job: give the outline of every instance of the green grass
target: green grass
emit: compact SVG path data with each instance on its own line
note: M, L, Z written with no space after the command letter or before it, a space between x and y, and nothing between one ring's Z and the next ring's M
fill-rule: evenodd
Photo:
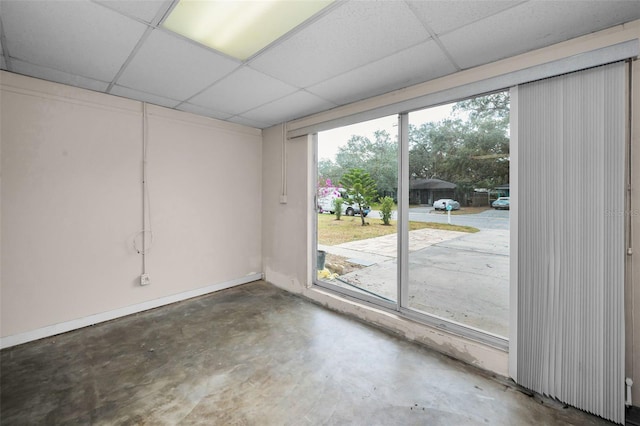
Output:
M325 245L334 245L396 233L396 221L392 220L389 226L383 225L381 219L364 219L370 224L367 226L362 226L360 217L342 216L340 221L335 220L335 216L326 214L318 214L318 243ZM453 225L430 222L409 222L409 231L427 228L472 233L479 232L477 228L466 226Z

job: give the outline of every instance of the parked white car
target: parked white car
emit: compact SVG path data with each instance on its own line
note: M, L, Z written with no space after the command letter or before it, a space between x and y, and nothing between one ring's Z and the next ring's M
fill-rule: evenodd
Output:
M447 210L447 206L451 205L451 210L458 210L460 209L460 205L457 201L450 199L439 199L433 203L433 206L435 210Z
M318 198L317 202L318 212L321 213L327 212L331 214L335 214L334 200L341 197L344 198L344 202L342 205L342 214L348 216L360 215L361 213L359 208L357 204L348 205L346 198L342 197L341 192L339 191L331 191L328 195ZM364 210L363 215L366 217L370 211L370 209L368 206L363 209Z

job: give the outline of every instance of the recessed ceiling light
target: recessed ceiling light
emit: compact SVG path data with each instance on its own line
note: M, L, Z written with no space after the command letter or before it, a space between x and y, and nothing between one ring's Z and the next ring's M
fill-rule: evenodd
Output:
M162 27L241 60L245 60L287 33L332 3L335 0L180 0L163 23Z

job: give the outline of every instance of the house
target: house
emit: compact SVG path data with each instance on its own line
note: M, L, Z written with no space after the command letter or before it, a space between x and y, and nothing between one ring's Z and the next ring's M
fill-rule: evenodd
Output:
M157 411L146 410L141 393L122 422L160 422L178 408L198 408L193 395L236 412L252 388L280 383L280 410L321 422L349 423L349 418L324 418L310 401L326 388L331 408L366 399L398 408L378 394L378 381L358 382L357 373L411 350L402 343L365 358L372 345L361 343L354 368L324 369L332 360L328 351L316 370L275 370L244 377L237 375L259 365L260 348L251 346L256 336L232 332L241 320L273 345L270 359L281 367L305 363L291 348L310 349L323 324L350 327L313 310L279 326L267 301L299 304L280 289L400 335L496 376L617 423L625 423L625 405L640 406L640 392L629 383L640 383L640 258L632 247L640 247L638 176L640 168L640 1L373 2L337 1L247 52L207 46L168 22L173 12L189 8L177 0L123 1L2 1L0 5L1 267L0 344L4 361L31 348L43 357L24 361L22 371L51 364L45 348L57 353L56 361L90 365L82 374L35 378L2 382L2 419L38 414L72 422L96 422L135 392L164 396ZM512 92L512 175L510 316L517 325L507 340L435 318L425 319L403 305L408 294L400 292L396 301L379 304L314 285L315 156L318 132L397 113L400 177L400 288L405 283L408 260L407 228L410 187L407 170L409 127L407 112L505 89ZM105 384L119 376L99 373L117 361L160 369L175 360L146 343L152 336L194 337L179 344L195 357L205 336L216 336L231 346L196 363L186 355L186 372L200 364L219 369L216 376L200 369L191 383L170 383L133 371L118 392ZM218 303L215 317L201 317L186 309L158 330L152 318L132 324L130 314L172 312L177 302L229 289L247 305ZM129 325L110 337L124 349L91 365L94 349L107 350L105 333L56 351L57 335L113 320ZM90 378L81 386L49 394L55 402L19 404L45 383L63 385L80 378ZM561 197L565 189L582 208L562 212L545 209L543 200ZM479 395L470 378L464 391L464 408L481 406L496 395ZM408 404L417 386L402 390L402 407L443 408L430 398ZM340 379L336 371L355 374L344 394L320 385ZM489 412L507 424L513 411L535 420L540 407ZM369 411L376 423L385 414L360 404L354 422ZM89 408L80 419L64 411L74 402ZM243 38L255 39L265 24L248 24ZM608 198L606 204L579 195L595 189ZM418 371L411 367L382 376L410 378ZM198 317L208 325L197 333L186 326ZM325 350L341 336L329 333L318 347ZM264 279L269 289L237 286ZM454 422L472 422L459 407ZM274 424L295 421L284 417L271 419ZM350 340L340 339L344 356ZM269 22L288 15L279 11ZM3 361L2 374L12 374ZM450 368L439 363L438 374Z
M471 199L473 206L490 206L492 201L494 201L500 197L508 197L510 194L509 188L509 184L506 184L497 186L493 189L489 189L483 188L475 189L472 195Z
M409 183L409 199L410 204L427 204L432 205L434 201L444 198L455 198L455 184L438 179L411 179Z
M507 184L499 185L494 188L498 197L506 197L510 196L509 186L508 182Z

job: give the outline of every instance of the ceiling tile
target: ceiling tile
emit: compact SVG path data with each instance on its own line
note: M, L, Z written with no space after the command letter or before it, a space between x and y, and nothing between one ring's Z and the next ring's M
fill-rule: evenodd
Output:
M255 108L269 102L295 92L297 89L278 80L246 67L237 70L200 94L189 100L190 103L225 112L235 115Z
M270 127L270 124L258 122L258 121L248 119L241 116L233 116L235 117L231 117L228 121L238 124L260 129L264 129L265 128Z
M251 67L298 87L306 87L376 60L426 40L430 37L424 27L403 2L387 1L353 1L335 8L312 24L272 48L268 49L261 55L251 62Z
M111 94L137 100L140 101L171 108L175 107L180 101L175 100L159 96L124 87L118 85L114 85L110 92Z
M298 92L265 105L243 114L242 117L271 125L298 118L335 107L335 105L314 95L304 91L298 91Z
M312 93L341 105L391 91L436 78L457 71L434 41L430 40L424 43L333 78L306 89Z
M21 74L46 80L83 88L96 91L104 92L108 88L108 83L86 78L85 77L73 75L68 73L52 69L31 64L15 59L11 59L12 71Z
M188 103L183 103L176 108L182 111L188 112L202 116L203 116L225 120L231 117L231 114L216 111Z
M96 0L96 2L118 11L129 16L151 23L156 16L161 10L166 12L171 4L171 0Z
M553 44L625 22L640 18L639 1L545 1L529 2L515 7L447 34L439 38L457 63L463 68L469 68Z
M171 99L186 100L238 67L238 63L215 53L210 50L172 35L160 30L154 30L149 36L122 74L117 83L127 87L134 87L142 91Z
M438 46L446 48L449 55L460 65L467 68L511 56L640 18L640 2L611 0L486 1L456 0L357 1L340 1L308 25L267 49L246 65L160 28L151 30L112 89L114 94L186 111L261 128L424 81L455 71ZM153 22L174 0L0 0L2 23L7 42L0 47L0 68L11 67L14 72L103 92L117 74L149 27L141 22ZM442 44L431 41L425 25L436 32ZM1 50L12 55L6 64Z
M143 24L138 23L115 12L88 1L6 1L2 1L2 16L8 49L11 55L26 62L102 81L111 81L117 73L147 27Z
M484 18L522 2L522 0L514 1L479 1L457 0L435 1L411 0L407 2L411 8L424 23L425 23L438 35L463 26Z

